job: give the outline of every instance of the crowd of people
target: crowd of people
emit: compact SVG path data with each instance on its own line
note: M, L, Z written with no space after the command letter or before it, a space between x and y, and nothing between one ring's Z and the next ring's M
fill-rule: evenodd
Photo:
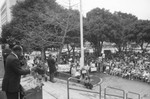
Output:
M104 72L104 73L116 76L120 76L120 77L132 80L136 80L141 81L148 83L150 83L150 56L148 54L134 53L127 53L129 54L124 54L123 57L115 57L117 58L103 60L103 67L102 65L103 69L102 72Z
M121 56L113 57L112 59L102 58L103 57L96 59L98 60L94 59L86 60L85 64L86 65L81 68L80 65L80 59L75 59L73 62L72 59L68 60L68 63L70 67L70 73L73 77L77 76L82 75L82 71L86 70L86 73L95 72L102 72L110 75L117 76L128 79L133 80L142 81L148 83L150 83L150 55L141 53L135 53L131 52L133 53L128 53L124 54ZM56 71L56 70L57 69L53 70ZM52 76L51 78L53 78Z
M138 53L128 52L130 53L126 53L121 56L114 57L110 59L101 57L97 59L92 59L86 60L85 65L83 68L78 69L80 64L79 63L81 62L77 61L73 62L73 65L70 67L73 67L73 70L71 71L72 76L75 76L80 74L75 72L78 72L80 70L85 70L89 72L100 72L111 75L116 76L117 76L131 80L133 80L145 82L150 84L150 55L148 53L142 54L144 53Z

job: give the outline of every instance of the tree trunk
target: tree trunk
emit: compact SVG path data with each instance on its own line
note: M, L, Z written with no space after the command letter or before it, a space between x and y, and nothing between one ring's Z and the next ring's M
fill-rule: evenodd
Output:
M123 51L122 50L121 46L122 48L121 44L116 44L118 45L117 48L118 46L118 51L119 53Z
M150 42L148 42L145 48L145 50L146 50Z
M102 49L103 45L103 41L102 41L98 43L96 47L96 57L99 57L101 54Z
M41 50L41 56L43 63L45 60L45 49L43 47Z
M73 51L73 63L75 59L75 47L74 46L72 47Z
M100 56L102 51L103 45L103 41L101 41L100 44L99 54Z
M70 52L71 50L69 48L69 44L67 44L68 53L67 57L67 61L70 57Z
M121 50L121 46L119 46L118 49L119 52L123 51Z
M60 63L60 58L63 47L63 45L61 45L59 51L58 57L57 58L57 62Z
M59 53L57 60L58 58L57 62L60 63L60 58L61 54L64 44L65 38L67 34L69 25L69 22L70 14L67 19L66 29L65 27L64 32L64 33L62 41L62 45L61 43Z
M142 41L140 45L142 52L144 52L143 43Z

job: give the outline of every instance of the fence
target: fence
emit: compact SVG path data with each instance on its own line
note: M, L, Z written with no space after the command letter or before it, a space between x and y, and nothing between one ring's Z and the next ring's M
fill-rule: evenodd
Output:
M97 85L99 85L99 92L96 92L84 90L74 88L70 88L69 86L69 82L70 80L74 80L78 81L83 82L83 81L73 77L69 77L71 78L68 78L67 83L67 93L68 97L67 95L68 99L70 99L70 93L69 89L79 91L86 92L99 94L99 99L101 99L101 82ZM101 79L100 81L102 81Z
M130 95L128 94L136 95L138 98L137 99L140 99L140 94L132 92L125 93L125 91L121 89L108 86L108 88L107 86L104 90L104 99L107 99L107 95L108 96L116 97L121 99L125 99L126 96L126 99L134 99L128 96ZM101 97L101 88L102 79L99 81L101 81L98 85L99 87L99 92L97 92L85 90L74 88L70 88L69 86L69 82L72 80L83 82L83 81L73 77L69 77L71 78L68 78L67 83L67 95L68 99L70 99L70 90L69 92L70 89L73 90L85 92L94 93L99 94L99 99L101 99L102 95ZM108 89L111 90L115 91L115 90L121 93L123 94L115 95L117 94L108 93ZM135 99L137 98L133 98Z
M127 94L126 92L126 99L133 99L129 97L129 94L135 95L139 98L136 99L140 99L140 94L132 92L128 92Z
M108 99L105 97L110 96L117 97L123 99L125 99L125 91L121 89L116 88L108 86L108 88L107 86L104 90L104 99ZM115 90L118 91L122 92L122 95L116 95L108 93L107 94L107 89Z

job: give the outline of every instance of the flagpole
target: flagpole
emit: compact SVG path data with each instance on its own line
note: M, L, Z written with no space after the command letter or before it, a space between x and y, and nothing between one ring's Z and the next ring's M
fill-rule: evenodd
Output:
M82 9L82 0L80 0L80 36L81 42L80 40L81 46L81 56L80 63L81 67L80 65L81 69L84 65L84 50L83 37L83 22Z

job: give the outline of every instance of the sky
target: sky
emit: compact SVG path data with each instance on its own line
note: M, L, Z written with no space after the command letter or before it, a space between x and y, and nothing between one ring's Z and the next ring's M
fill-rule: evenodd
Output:
M104 9L108 10L113 13L115 11L120 11L124 13L129 13L134 15L138 17L138 19L148 20L146 19L150 20L150 10L149 12L150 6L150 0L82 0L82 7L83 15L86 15L87 12L97 7L102 8L106 8ZM70 2L71 7L75 9L79 9L80 5L80 0L70 0L71 4ZM69 0L56 0L59 4L65 7L68 7L69 5ZM0 6L2 6L2 4L4 1L5 0L0 0Z

